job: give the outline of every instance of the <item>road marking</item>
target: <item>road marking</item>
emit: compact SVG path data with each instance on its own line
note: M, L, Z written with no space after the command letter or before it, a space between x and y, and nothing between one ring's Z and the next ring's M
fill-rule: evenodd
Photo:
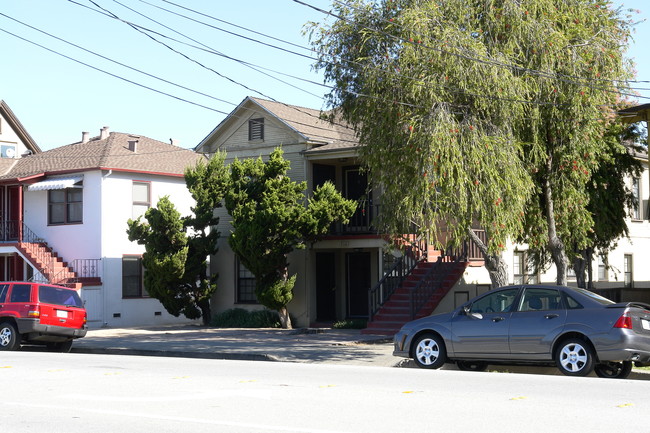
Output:
M512 401L524 400L528 398L524 396L520 396L518 397L514 397L509 399Z
M8 369L9 368L14 368L11 366L1 366L0 368Z
M618 405L615 407L621 408L625 408L630 407L635 405L632 403L623 403L625 404Z

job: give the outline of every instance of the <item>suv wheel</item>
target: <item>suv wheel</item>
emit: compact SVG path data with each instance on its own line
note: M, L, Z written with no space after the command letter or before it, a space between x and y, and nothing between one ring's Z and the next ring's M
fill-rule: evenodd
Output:
M0 325L0 350L4 350L6 351L13 350L17 350L20 346L20 335L17 330L16 326L10 322L2 322Z

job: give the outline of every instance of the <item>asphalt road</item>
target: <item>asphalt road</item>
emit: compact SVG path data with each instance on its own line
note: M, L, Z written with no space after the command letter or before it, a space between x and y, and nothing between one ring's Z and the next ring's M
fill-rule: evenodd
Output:
M2 353L0 360L0 381L3 391L3 409L0 413L0 425L3 432L96 433L103 432L227 432L231 433L272 432L345 433L356 432L504 432L593 431L597 432L646 431L650 421L650 394L645 381L553 376L390 368L349 365L219 360L86 354L62 354L31 352Z

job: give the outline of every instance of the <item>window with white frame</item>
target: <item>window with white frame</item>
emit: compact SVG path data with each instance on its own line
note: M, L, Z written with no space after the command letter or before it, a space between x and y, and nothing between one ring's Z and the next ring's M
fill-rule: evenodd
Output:
M528 255L527 251L515 251L513 257L514 284L537 284L539 281L538 274L533 265L531 260Z
M598 281L608 281L608 273L607 256L599 256L598 259Z
M144 286L143 278L144 270L142 263L142 257L138 255L125 255L122 259L122 298L141 298L149 296Z
M134 220L141 216L143 216L148 209L149 209L151 205L150 192L150 182L138 181L133 181L132 188L132 217Z
M639 220L642 218L641 211L641 201L640 180L639 176L632 179L632 194L635 200L635 204L630 211L630 217L635 220Z
M633 288L633 256L630 254L624 254L624 288Z

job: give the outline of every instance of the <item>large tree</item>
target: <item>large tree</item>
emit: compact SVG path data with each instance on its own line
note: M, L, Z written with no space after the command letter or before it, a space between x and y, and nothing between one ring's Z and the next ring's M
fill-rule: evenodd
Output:
M236 160L230 164L230 183L225 198L226 207L232 218L233 230L229 238L229 244L242 263L256 278L255 295L261 304L278 312L283 328L291 328L292 324L287 307L292 298L296 275L290 275L288 256L294 249L304 248L305 243L327 233L332 223L339 221L346 222L356 208L356 202L343 198L329 181L314 191L313 195L306 200L305 193L306 183L292 181L287 174L290 164L283 156L282 149L275 149L265 163L261 158Z
M382 186L383 220L389 230L401 230L404 221L413 221L434 240L457 243L468 238L470 226L476 222L488 231L487 262L495 286L505 281L505 265L499 255L508 237L545 244L550 252L558 270L557 283L564 283L568 258L562 236L572 232L579 248L585 245L593 223L586 208L587 201L586 184L599 158L599 141L606 128L608 107L612 107L629 73L621 57L629 32L628 23L602 0L401 0L334 2L333 4L335 20L332 24L312 26L314 46L321 55L317 67L324 70L326 80L334 85L327 102L358 130L361 146L360 153L374 183ZM446 224L446 236L441 236L438 228Z
M221 206L227 182L226 172L223 154L217 154L206 164L201 161L194 167L187 169L185 173L186 184L195 201L191 216L182 217L168 197L162 197L154 208L150 208L144 215L146 222L140 219L129 220L127 232L129 239L145 246L145 253L143 254L144 284L149 295L159 300L170 314L177 316L181 314L191 319L202 319L204 325L208 325L211 319L211 311L210 300L217 287L216 282L218 275L210 274L207 262L210 256L216 254L219 232L214 229L219 220L214 213L214 209Z

